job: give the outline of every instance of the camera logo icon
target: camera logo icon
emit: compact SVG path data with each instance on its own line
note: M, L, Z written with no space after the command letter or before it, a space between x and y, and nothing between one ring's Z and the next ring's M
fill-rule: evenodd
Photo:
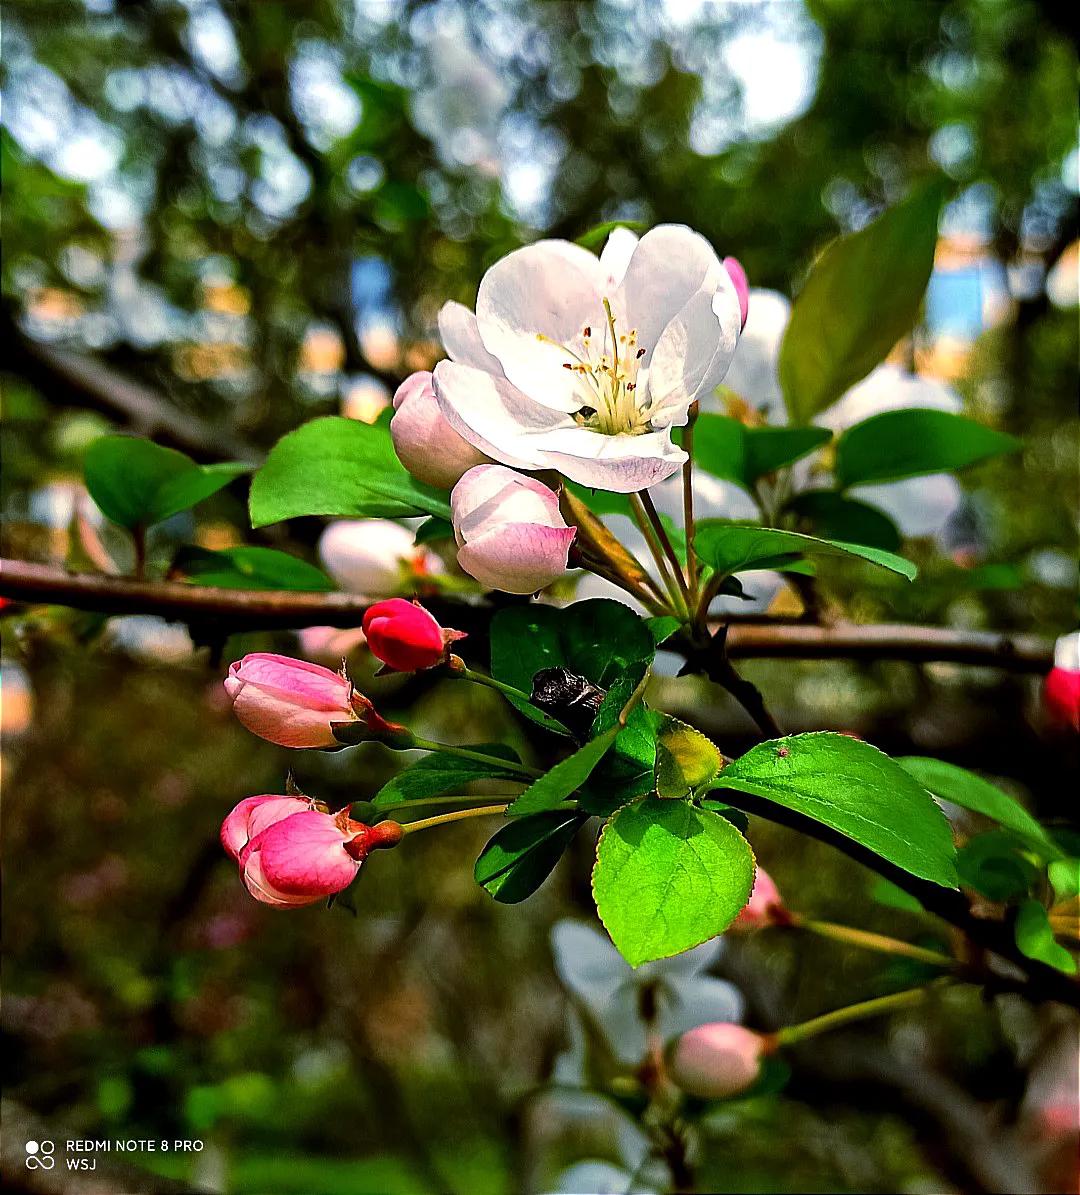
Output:
M33 1170L37 1169L50 1170L55 1166L55 1145L52 1141L46 1140L40 1141L30 1140L25 1143L25 1149L26 1155L25 1164L28 1169Z

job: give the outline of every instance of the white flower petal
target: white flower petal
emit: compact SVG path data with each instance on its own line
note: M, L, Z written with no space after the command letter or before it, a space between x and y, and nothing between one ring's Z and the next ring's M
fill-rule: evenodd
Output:
M686 459L686 454L672 443L669 430L638 435L607 435L576 425L548 432L537 442L543 467L558 469L569 479L590 487L613 492L627 493L650 487L677 472Z
M711 393L724 377L734 353L741 323L741 314L734 286L729 279L714 291L700 290L664 329L654 350L648 370L648 391L654 427L685 424L689 407L692 402Z
M714 1022L739 1022L744 1013L744 1000L738 989L731 983L708 977L689 977L672 984L661 996L657 1027L664 1040L668 1041L697 1026Z
M958 414L962 409L962 400L955 390L940 381L909 374L896 365L884 364L875 369L818 417L814 422L839 432L880 413L913 408L930 408Z
M791 303L784 295L771 290L751 289L749 297L748 316L726 375L723 380L724 384L757 410L765 415L770 423L784 424L787 417L779 380L778 366L781 343L790 317Z
M681 311L699 290L714 291L724 278L731 284L713 248L704 237L682 225L661 225L646 233L639 242L627 268L622 287L622 301L629 327L638 331L639 343L648 350L643 364L648 365L648 354L656 344L665 328Z
M468 442L492 458L515 468L534 469L542 467L538 437L562 428L569 430L576 427L570 416L534 402L503 378L449 360L438 363L433 375L434 388L442 411L451 427Z
M551 945L557 974L565 987L595 1013L603 1002L611 997L623 981L633 972L607 937L588 925L569 919L558 921L551 931Z
M453 361L498 375L502 373L501 365L486 349L480 337L475 314L462 304L449 300L440 310L438 317L439 333L447 353Z
M541 241L508 254L488 270L480 283L476 308L477 323L485 348L498 359L508 380L540 404L571 413L582 407L578 376L563 366L573 360L565 345L577 352L581 349L583 329L588 326L599 329L605 313L602 304L605 277L597 257L580 247L564 241Z
M631 259L639 241L638 236L628 228L616 227L609 235L599 259L604 272L606 285L611 291L621 286Z

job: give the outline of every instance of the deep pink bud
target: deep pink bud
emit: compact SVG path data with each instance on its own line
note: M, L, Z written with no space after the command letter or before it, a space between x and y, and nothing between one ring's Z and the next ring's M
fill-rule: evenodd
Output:
M762 1036L737 1024L720 1022L702 1025L687 1032L678 1039L671 1054L669 1068L672 1080L685 1091L700 1098L715 1099L736 1095L751 1087L760 1074L762 1058L766 1052L766 1042Z
M464 637L462 632L444 629L432 615L421 606L401 598L393 598L375 604L365 612L362 625L372 654L389 668L402 672L416 671L433 667L446 659L449 643Z
M726 932L750 932L771 926L787 924L790 918L775 883L764 869L759 866L749 901Z
M749 287L747 275L741 263L734 257L729 256L723 259L723 265L734 285L738 297L741 315L741 325L745 327L748 315L749 295Z
M313 802L306 797L285 795L260 795L244 798L226 817L221 827L220 836L223 847L233 859L238 859L241 852L250 840L274 823L297 813L313 808Z
M250 840L240 853L239 861L243 882L252 896L264 903L279 907L297 907L311 903L341 891L351 883L362 864L346 847L353 839L367 832L367 827L348 818L347 814L333 815L309 808L275 821Z
M1055 724L1080 732L1080 631L1057 639L1054 652L1054 666L1044 681L1044 701L1048 713Z
M267 653L253 653L232 664L224 684L238 719L251 732L278 745L295 748L326 748L340 745L333 732L334 724L361 722L373 738L381 738L403 729L383 720L366 697L356 691L347 675L304 660Z

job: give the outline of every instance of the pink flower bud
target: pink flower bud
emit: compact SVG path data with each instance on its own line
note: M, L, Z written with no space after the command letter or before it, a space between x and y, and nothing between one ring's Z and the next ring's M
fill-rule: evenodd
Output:
M393 402L395 413L391 420L390 431L398 457L411 475L421 481L441 489L451 489L466 470L491 459L466 441L452 428L441 411L432 386L432 374L428 370L411 374L396 391Z
M443 571L442 561L430 549L414 543L414 532L390 520L369 519L365 520L337 520L327 526L319 541L319 555L326 570L343 590L376 598L422 588L429 576Z
M278 821L314 807L307 797L284 795L259 795L245 798L233 809L223 822L220 833L221 842L226 852L236 860L248 842L263 830Z
M457 559L463 570L489 589L521 594L533 593L565 574L569 550L577 531L567 526L560 513L556 494L537 479L499 465L480 465L464 474L451 493L452 520L459 549Z
M759 866L749 901L726 932L750 932L771 926L787 924L790 919L778 889L772 879L764 869Z
M766 1044L762 1036L737 1024L719 1022L702 1025L683 1034L677 1041L671 1055L669 1068L672 1081L689 1094L708 1099L729 1097L743 1092L756 1081L760 1073L762 1059L766 1051Z
M334 723L362 722L374 739L399 728L381 719L367 698L356 692L347 676L310 662L268 653L254 653L231 665L224 685L239 721L251 732L278 745L296 748L326 748L340 745L333 732Z
M749 295L749 288L748 279L744 269L740 262L734 257L729 256L723 259L723 265L735 287L740 307L742 328L746 325L748 315Z
M421 606L401 598L392 598L376 604L366 611L363 618L363 628L372 654L390 669L403 672L411 672L433 667L446 659L450 643L465 636L462 632L444 629L430 613Z
M1049 716L1055 724L1080 732L1080 631L1057 639L1054 652L1054 666L1044 681L1044 701Z

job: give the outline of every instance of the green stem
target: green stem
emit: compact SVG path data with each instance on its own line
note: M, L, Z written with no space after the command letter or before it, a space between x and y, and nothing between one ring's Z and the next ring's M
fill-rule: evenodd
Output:
M489 794L482 796L476 796L472 797L464 795L447 796L415 799L378 805L375 810L379 813L387 813L399 810L422 806L469 806L481 804L490 804L495 800L501 799L504 794ZM507 802L514 800L518 794L505 794ZM567 805L569 809L575 802Z
M402 823L402 829L405 835L421 830L470 818L500 814L508 808L508 802L471 809L458 810L407 823Z
M951 969L957 966L957 961L947 955L880 934L830 922L815 920L794 916L792 922L795 926L816 934L822 937L879 952L908 958L932 965Z
M531 695L513 686L500 681L493 677L475 671L469 668L462 662L461 666L451 666L452 673L465 679L491 688L506 696L515 698L531 704Z
M690 595L682 565L671 541L669 535L650 495L647 490L641 492L642 504L666 555L679 588L688 613L691 607Z
M934 990L951 981L945 977L919 988L907 990L847 1006L796 1025L785 1027L772 1036L778 1046L790 1046L826 1031L861 1020L875 1017L920 1003Z
M414 736L411 746L419 749L438 752L481 763L492 765L502 770L519 773L524 776L535 777L542 775L541 771L513 761L465 748L424 739Z
M650 521L640 495L632 492L628 497L634 517L645 538L658 570L666 588L675 614L685 620L690 616L681 590L671 573L662 545Z
M698 414L698 405L696 401L691 405L683 435L682 445L687 457L682 469L682 484L684 527L687 555L687 577L689 589L688 606L693 613L698 595L699 576L697 560L694 547L696 528L693 503L693 446L694 428Z

